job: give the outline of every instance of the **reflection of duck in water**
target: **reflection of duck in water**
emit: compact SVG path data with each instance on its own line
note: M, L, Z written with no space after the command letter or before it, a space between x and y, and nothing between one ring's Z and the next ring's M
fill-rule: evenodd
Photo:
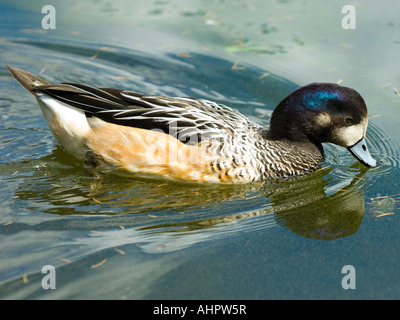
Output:
M206 231L214 227L224 227L229 228L233 222L239 223L248 218L258 216L260 220L251 224L244 224L245 228L260 228L264 223L266 227L271 226L272 220L295 233L307 238L323 240L332 240L348 236L355 233L361 224L364 213L364 195L360 189L361 183L360 177L363 173L346 181L347 185L327 196L326 189L329 189L329 180L324 179L333 169L326 169L308 176L297 179L289 180L274 184L265 184L261 192L265 192L264 196L270 200L271 205L264 209L203 219L170 223L156 224L142 228L142 230L149 230L161 232L165 231L177 233L185 233L191 231ZM201 195L196 199L201 201Z
M297 175L316 170L324 157L322 142L331 142L347 148L357 159L369 167L376 166L366 147L365 136L367 128L367 109L363 99L355 90L334 84L321 83L307 85L293 92L278 105L272 116L269 130L262 128L231 108L203 99L152 96L116 89L100 89L78 84L51 84L25 71L9 67L14 77L36 97L47 121L55 136L66 149L77 157L104 170L117 170L131 173L154 174L173 179L208 182L242 182Z
M275 220L282 225L294 232L307 238L325 240L331 240L348 236L356 232L361 224L364 213L364 196L361 190L362 183L361 177L363 173L342 182L346 182L346 186L328 195L326 190L331 188L328 181L322 178L328 173L321 173L317 172L314 177L306 177L297 181L289 182L283 182L270 195L271 202L275 203L274 207L275 213ZM333 169L325 169L330 171Z
M241 230L250 231L254 228L267 228L279 224L296 233L308 238L329 240L351 235L357 230L362 221L364 210L364 199L362 191L364 169L355 177L353 171L350 175L340 173L340 178L332 178L339 169L326 168L302 177L262 184L258 183L235 185L181 183L150 179L122 179L114 175L91 175L61 148L57 147L52 153L40 159L40 163L45 163L45 176L42 171L35 171L31 183L21 183L15 196L21 199L42 203L47 213L62 215L74 214L85 215L119 215L117 225L122 224L126 230L130 228L152 233L165 233L177 235L188 236L192 233L222 232L227 234ZM25 162L20 165L14 163L13 170L17 168L19 172L30 171L32 166L27 166ZM96 229L97 218L91 222ZM105 227L99 219L100 227Z

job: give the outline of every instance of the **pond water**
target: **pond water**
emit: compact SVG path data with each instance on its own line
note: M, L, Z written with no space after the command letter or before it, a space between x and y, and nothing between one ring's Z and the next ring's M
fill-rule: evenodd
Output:
M400 78L398 68L400 44L400 3L396 0L380 2L369 0L352 3L356 10L356 29L343 30L341 9L347 2L271 0L265 1L100 1L52 1L56 12L56 29L43 30L41 22L45 15L41 11L47 1L0 1L0 10L0 291L1 299L356 299L400 299L399 252L400 150ZM344 149L329 144L325 145L326 157L321 170L301 178L279 182L236 186L180 183L167 181L130 178L90 172L59 146L51 134L36 102L9 74L5 63L41 76L50 82L78 82L100 87L114 87L152 94L206 98L231 106L260 124L268 126L271 113L279 101L297 87L314 81L339 82L360 92L367 104L370 118L367 136L370 152L380 165L377 169L367 170ZM56 290L42 289L42 268L46 265L55 266ZM344 289L342 268L347 265L354 266L356 289Z

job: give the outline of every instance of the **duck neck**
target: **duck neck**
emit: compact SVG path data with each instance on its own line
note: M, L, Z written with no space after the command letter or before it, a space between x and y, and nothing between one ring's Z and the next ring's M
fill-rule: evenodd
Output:
M309 137L297 128L295 126L278 128L271 126L270 129L263 134L264 139L271 141L279 141L286 144L289 149L293 148L298 149L299 147L304 148L311 150L318 151L323 158L324 154L324 150L321 142Z
M271 176L284 176L299 175L318 169L324 158L324 151L321 143L317 142L313 142L308 139L303 139L291 140L287 138L283 138L275 139L270 137L270 131L263 132L264 146L260 147L261 151L260 156L264 173L265 172L271 172Z

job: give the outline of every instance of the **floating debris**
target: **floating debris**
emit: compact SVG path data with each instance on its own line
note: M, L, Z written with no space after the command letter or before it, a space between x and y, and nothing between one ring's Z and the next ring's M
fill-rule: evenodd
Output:
M19 31L23 33L33 34L37 33L38 34L46 34L46 30L45 30L41 28L33 28L31 29L20 29Z
M377 218L389 215L393 215L395 213L392 212L390 213L384 213L377 216L376 215Z
M354 45L347 43L339 43L339 46L344 48L348 48L350 49L355 47Z
M382 196L378 195L377 197L370 199L372 200L370 212L377 218L385 216L394 214L395 209L396 201L393 197L386 195L387 196Z
M395 87L394 87L392 83L388 83L384 85L384 88L387 89L391 87L396 95L400 96L400 91Z
M126 254L123 250L116 248L114 248L114 250L122 255L125 255Z
M157 188L169 185L165 183L157 185Z
M305 43L301 40L299 38L295 37L293 41L299 45L304 45Z
M212 26L218 26L219 24L218 22L212 19L209 19L204 21L205 25Z
M91 269L93 269L97 268L101 266L107 262L107 258L104 258L103 260L98 263L91 266Z
M234 70L245 70L245 67L242 67L238 66L237 62L236 62L232 65L231 69Z
M225 49L228 52L251 52L255 54L269 54L284 53L286 52L282 46L278 45L246 45L242 43L239 44L230 46L226 46Z
M128 77L120 75L112 75L110 76L112 79L123 80L127 80L128 78Z
M185 52L181 52L179 55L179 57L185 58L189 58L191 56L189 54Z
M170 244L168 243L164 243L166 244L163 244L155 249L157 251L161 251Z
M97 48L102 51L113 52L117 51L115 48L104 46Z
M368 115L369 120L370 119L380 117L383 115L379 114L370 114L372 115Z

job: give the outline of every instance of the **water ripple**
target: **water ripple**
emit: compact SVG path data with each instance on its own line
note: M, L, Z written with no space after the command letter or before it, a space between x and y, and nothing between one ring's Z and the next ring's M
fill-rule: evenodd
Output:
M370 122L368 132L368 142L369 142L372 155L377 159L379 167L377 170L380 174L388 174L394 168L398 168L400 163L400 144L397 137L386 134L384 130Z

